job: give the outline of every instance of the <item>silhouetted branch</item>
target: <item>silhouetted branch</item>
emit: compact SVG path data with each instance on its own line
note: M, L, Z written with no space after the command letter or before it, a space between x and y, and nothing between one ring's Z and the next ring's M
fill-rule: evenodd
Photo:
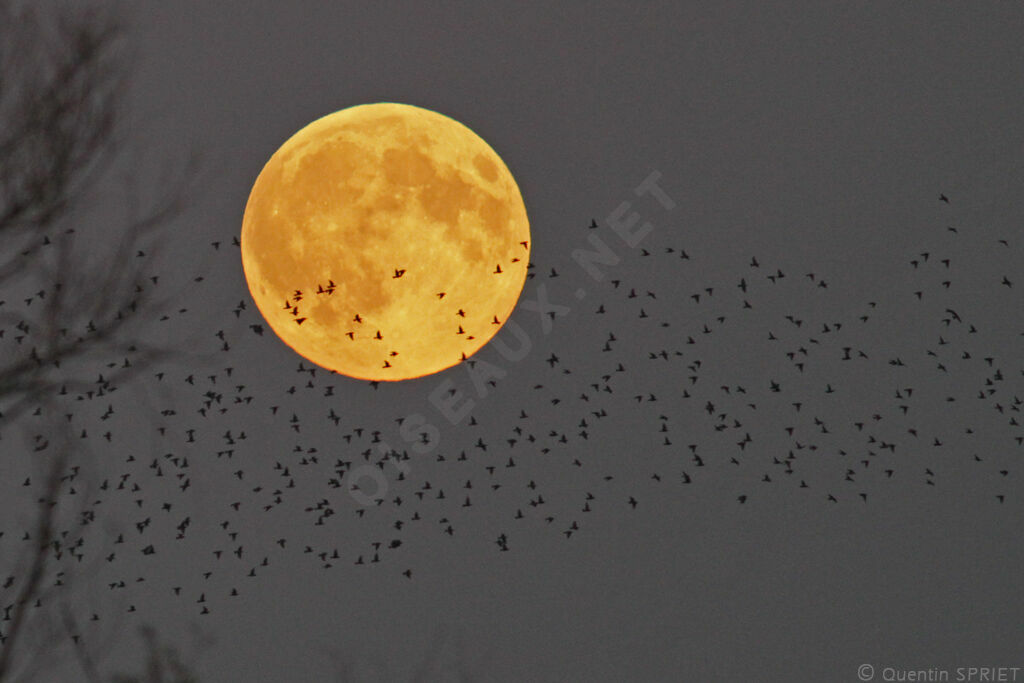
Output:
M54 415L61 396L114 391L160 360L176 354L146 332L170 305L170 298L159 296L153 266L161 233L181 211L195 173L195 158L161 186L156 202L104 228L100 243L111 247L97 255L94 237L83 246L83 208L100 193L101 185L122 157L121 123L128 73L124 52L124 26L115 6L41 6L0 0L0 343L6 345L0 357L0 428L12 425L30 411L50 417L49 433L34 437L44 445L25 449L42 472L31 542L13 587L13 601L4 608L9 620L0 625L0 682L16 674L29 680L70 645L85 678L98 681L98 666L91 652L80 642L77 621L66 601L58 614L41 608L54 589L68 581L55 562L83 541L85 508L71 511L68 485L78 474L84 447L70 438L70 427ZM178 678L144 679L184 681L187 670L161 650L166 672ZM128 207L139 204L135 187L128 183Z
M84 646L79 639L79 629L75 618L71 610L65 605L62 611L62 618L67 637L73 642L72 647L83 673L89 683L98 683L102 680L95 663L92 658L89 652Z
M151 627L142 627L141 632L145 645L147 654L144 674L138 675L119 674L114 676L114 683L197 683L197 679L189 667L182 662L177 650L159 642L156 631Z
M38 516L35 529L33 552L31 558L31 565L14 602L14 611L10 627L7 630L6 642L0 653L0 681L4 679L11 669L14 654L17 650L28 613L41 591L41 587L51 553L54 534L54 519L56 512L58 494L62 486L62 478L66 468L68 453L67 449L61 449L59 455L51 461L44 490L45 494L40 500Z
M0 144L0 233L7 244L18 244L23 247L0 264L0 286L25 269L24 257L38 252L46 236L42 234L94 187L96 180L116 155L112 141L126 81L125 68L117 53L123 29L112 10L101 13L96 7L48 19L42 11L31 7L16 8L7 1L0 6L0 24L5 48L0 54L0 114L4 123Z

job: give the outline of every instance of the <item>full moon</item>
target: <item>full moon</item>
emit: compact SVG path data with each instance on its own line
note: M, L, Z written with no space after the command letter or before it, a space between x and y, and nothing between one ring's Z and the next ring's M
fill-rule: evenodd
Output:
M353 106L315 120L291 136L267 161L251 189L242 220L241 258L248 287L260 313L279 338L300 355L322 367L361 380L402 380L436 373L471 357L496 334L513 310L525 283L530 251L529 223L519 188L498 154L469 128L445 115L397 102Z

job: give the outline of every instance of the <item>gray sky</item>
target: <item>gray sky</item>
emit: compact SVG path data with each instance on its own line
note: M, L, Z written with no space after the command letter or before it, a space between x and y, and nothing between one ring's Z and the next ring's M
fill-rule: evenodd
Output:
M190 623L214 636L215 644L194 656L205 681L328 681L349 665L355 680L452 680L460 665L492 681L858 680L858 665L912 669L1024 665L1021 653L1021 516L1019 396L1024 396L1021 164L1024 112L1024 10L1016 3L471 3L219 2L144 3L132 11L138 60L133 83L133 141L157 162L193 147L204 153L202 188L168 240L163 276L189 303L166 327L214 355L211 368L170 368L164 396L150 379L132 392L178 410L163 441L125 399L118 416L119 449L143 454L133 470L119 454L108 476L132 470L146 504L113 494L107 511L126 526L134 545L156 544L155 559L132 550L92 578L100 588L83 600L126 631L147 620L187 651ZM490 346L479 353L505 376L480 397L464 365L415 381L377 387L340 377L296 373L301 359L268 334L257 337L247 327L260 321L232 246L252 181L275 148L307 122L348 105L392 100L433 109L467 124L499 153L517 179L530 215L534 272L522 295L568 308L549 327L527 305L512 317L531 341L525 359L510 362ZM439 445L396 466L385 464L386 502L366 508L330 483L337 458L360 464L375 429L395 448L408 448L394 420L416 414L438 429ZM599 234L621 259L596 282L570 256ZM452 425L429 397L445 379L477 403L470 419ZM624 200L654 228L635 249L624 245L608 219ZM189 457L192 488L183 494L144 466L167 451ZM674 209L633 191L653 171ZM223 392L225 413L196 414L211 389ZM185 541L174 540L174 525L187 513L193 524ZM223 458L227 431L248 436ZM147 515L155 522L142 537L131 526ZM146 583L108 591L117 576ZM325 498L335 514L316 525ZM223 329L232 350L218 353Z

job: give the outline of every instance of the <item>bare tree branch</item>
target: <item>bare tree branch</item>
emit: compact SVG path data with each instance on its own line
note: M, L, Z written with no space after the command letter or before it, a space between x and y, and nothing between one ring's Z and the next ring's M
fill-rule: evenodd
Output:
M0 344L0 427L15 427L26 414L54 416L45 435L36 434L24 451L42 469L31 540L0 637L0 682L18 673L29 679L69 645L85 678L99 681L97 661L81 641L75 612L65 600L57 611L41 609L53 592L71 580L61 568L61 558L83 559L80 550L91 516L85 505L71 506L74 482L86 450L70 437L70 427L57 419L55 406L70 396L113 392L162 359L178 356L149 331L170 307L173 297L159 295L154 267L163 231L181 212L196 171L194 158L161 185L156 200L102 230L107 252L88 258L97 240L82 245L83 210L98 197L113 168L123 161L122 117L129 72L125 54L125 27L116 5L78 4L51 6L0 0ZM160 680L193 680L174 654L162 647L150 659L162 668ZM138 190L129 182L127 208L140 204ZM144 634L147 643L156 649L155 634ZM21 457L4 447L3 457Z
M61 448L58 455L51 461L44 490L44 495L40 500L39 511L34 535L35 545L30 568L15 601L15 607L11 625L7 630L6 642L0 653L0 680L3 680L10 671L28 613L41 591L41 586L51 554L54 534L54 520L63 478L68 458L68 449Z

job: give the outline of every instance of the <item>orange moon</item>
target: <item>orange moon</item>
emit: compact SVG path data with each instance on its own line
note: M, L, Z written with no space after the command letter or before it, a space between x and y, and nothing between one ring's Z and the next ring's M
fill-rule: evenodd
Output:
M525 205L513 176L496 152L469 128L437 112L404 104L378 103L351 107L317 119L294 134L270 157L255 181L245 207L241 235L242 264L251 295L270 328L295 352L320 366L354 378L373 380L401 380L433 374L469 358L493 337L513 311L525 282L530 251L530 233Z

